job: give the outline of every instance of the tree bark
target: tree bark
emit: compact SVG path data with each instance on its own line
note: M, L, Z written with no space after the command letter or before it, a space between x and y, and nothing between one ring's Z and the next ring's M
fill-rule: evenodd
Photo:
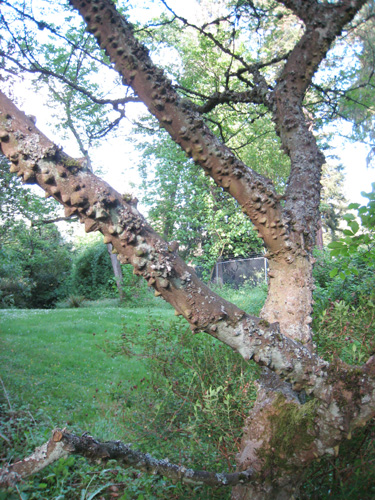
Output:
M269 295L260 319L253 317L216 295L199 281L193 270L180 259L175 250L151 229L133 204L127 201L49 141L4 95L0 94L0 134L2 151L12 162L11 170L28 182L35 182L65 206L66 215L77 214L87 231L99 230L119 255L120 263L132 263L136 274L140 275L189 322L193 332L204 331L225 343L247 360L253 360L267 369L261 381L254 409L246 424L238 464L239 472L251 468L258 472L255 484L234 488L234 499L289 498L297 491L303 467L321 456L335 454L340 441L375 415L375 361L372 357L363 367L350 367L339 361L328 363L315 355L311 341L312 253L319 219L320 173L324 159L305 120L302 108L303 98L317 68L334 40L366 0L344 0L334 3L302 2L298 0L279 0L305 22L305 32L290 54L272 91L259 70L253 69L254 88L247 92L229 92L211 99L207 109L221 102L247 102L264 104L271 112L284 150L291 158L291 172L284 198L277 196L271 181L255 172L234 156L233 152L219 141L205 124L197 106L181 98L161 70L154 66L146 50L135 38L132 27L117 11L110 1L71 0L71 4L79 11L100 45L106 52L121 75L173 139L220 186L231 194L254 223L267 248L270 268L270 284ZM291 421L295 424L295 432L288 427ZM303 398L304 393L310 396L308 403Z
M138 470L168 478L175 483L180 482L194 486L205 485L216 487L230 486L241 483L246 483L253 480L255 475L254 471L250 469L246 471L226 474L219 474L202 470L193 470L180 465L170 463L168 459L159 460L137 450L133 449L132 445L116 441L101 442L86 434L79 436L69 433L65 430L55 429L50 440L39 447L28 457L0 470L0 486L15 486L21 479L37 473L61 458L65 458L71 454L76 454L101 463L110 460L115 460L120 463L126 468L131 467Z
M269 286L266 302L261 312L261 317L272 323L276 322L280 324L280 329L288 336L305 344L309 344L312 339L312 334L310 326L311 322L313 281L312 274L312 264L310 259L298 257L289 264L283 259L273 259L269 261Z
M250 415L245 424L245 429L242 441L242 448L236 459L240 465L240 470L250 465L263 478L250 484L235 486L232 491L232 500L286 500L297 498L301 477L301 470L296 467L290 467L287 475L281 466L280 450L276 449L277 441L274 437L275 431L275 422L279 417L280 410L277 404L280 394L293 404L298 405L299 403L297 396L288 385L282 383L274 375L264 372L261 378L256 402Z

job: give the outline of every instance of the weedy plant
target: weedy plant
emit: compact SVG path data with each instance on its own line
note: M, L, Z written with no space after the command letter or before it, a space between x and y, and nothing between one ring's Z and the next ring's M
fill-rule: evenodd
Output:
M84 296L80 295L70 295L67 299L66 303L68 308L78 308L83 306L86 299Z
M149 448L154 445L158 447L158 453L167 454L170 459L185 463L191 466L233 470L235 453L239 450L243 420L247 415L255 398L255 386L254 381L258 376L258 370L252 365L245 362L218 342L203 335L192 335L190 330L183 321L176 319L167 324L151 318L146 335L140 335L135 331L124 326L121 341L106 344L106 349L113 354L118 354L146 359L149 367L149 376L142 381L142 387L135 386L126 388L120 387L113 394L113 398L118 401L124 418L130 423L137 435L137 442L143 442ZM173 446L171 441L173 435Z
M358 305L352 305L342 300L331 302L328 308L322 311L314 321L315 333L314 339L318 347L318 352L325 358L331 360L337 357L350 364L359 364L365 362L375 351L375 296L361 296L358 300Z

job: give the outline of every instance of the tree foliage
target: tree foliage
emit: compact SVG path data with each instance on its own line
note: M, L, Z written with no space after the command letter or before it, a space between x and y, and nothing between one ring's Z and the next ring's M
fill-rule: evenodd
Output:
M343 232L344 236L337 241L331 243L327 246L332 250L330 251L331 257L340 257L340 269L336 266L330 273L331 278L338 274L343 279L352 274L359 275L362 267L369 268L374 268L375 262L375 183L372 183L372 192L368 193L363 192L361 195L369 199L367 205L361 205L357 203L350 204L348 208L351 212L346 213L342 218L346 221L347 227ZM358 212L356 216L353 212Z
M142 146L142 159L140 163L142 203L148 208L148 216L154 227L166 241L179 241L179 252L183 258L197 265L202 266L209 272L213 264L220 258L245 257L262 251L262 242L257 236L253 225L241 212L236 201L216 186L200 169L163 135L159 133Z
M73 293L81 295L88 299L95 300L104 297L112 296L114 292L111 285L111 280L113 277L112 267L107 248L103 243L96 240L86 245L78 250L74 263L71 279L71 289Z
M70 274L72 266L71 251L71 246L65 242L57 229L54 225L41 225L28 228L24 222L12 223L12 228L2 237L0 247L0 303L2 307L48 308L53 306L57 301L65 296L67 292L67 279Z

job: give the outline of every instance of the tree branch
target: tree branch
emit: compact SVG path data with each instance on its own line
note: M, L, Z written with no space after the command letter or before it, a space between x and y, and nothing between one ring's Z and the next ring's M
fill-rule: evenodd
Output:
M199 280L193 270L185 264L172 247L156 234L137 210L134 201L123 197L91 172L82 168L80 162L69 157L43 135L26 115L18 110L4 94L0 93L0 146L2 151L12 162L10 170L23 178L24 182L38 184L64 206L66 216L77 215L87 232L99 230L104 236L104 243L111 243L121 262L133 264L135 274L142 276L155 290L155 295L161 296L175 308L178 315L183 315L195 332L204 331L236 350L244 359L252 359L261 366L266 366L276 373L283 379L291 383L295 390L304 389L328 405L331 400L333 383L329 368L329 364L310 352L308 348L281 334L278 326L250 315L218 296ZM353 408L350 402L342 411L368 416L375 393L361 406ZM360 386L364 394L370 394L373 374L366 369L362 375ZM336 370L344 377L350 368L343 363Z
M137 41L134 35L132 26L117 12L114 5L108 0L102 0L100 14L96 9L95 4L78 0L71 0L71 4L79 11L93 34L115 65L116 69L131 87L173 139L220 186L229 192L239 203L245 213L249 216L269 249L274 252L287 253L283 236L288 229L284 224L282 209L271 181L251 169L238 159L229 148L222 144L204 122L193 103L180 97L162 71L153 64L146 48ZM261 75L255 73L254 80L259 93L259 101L268 105L268 88L263 84ZM277 227L269 225L276 217L279 222ZM255 97L256 88L252 92Z
M193 28L201 34L208 38L224 53L231 56L234 59L240 62L246 68L250 69L250 67L244 59L240 55L236 54L231 50L226 47L218 40L214 37L212 33L204 30L209 25L207 24L202 27L196 25L188 22L187 19L177 15L172 8L168 6L165 0L160 0L169 12L170 11L174 17L182 22L186 26Z
M9 55L0 50L0 55L6 59L8 59L14 63L23 71L34 74L36 73L52 77L64 83L78 92L84 95L94 103L101 105L111 105L118 112L118 106L129 103L138 103L142 101L139 98L134 96L126 96L122 98L114 99L103 99L95 96L84 87L81 86L70 80L63 75L43 67L35 62L31 62L32 67L27 67Z
M49 219L35 220L31 221L31 226L36 226L49 224L59 222L78 222L78 218L72 217L58 217L53 219Z
M217 92L211 95L208 99L206 103L200 106L198 105L192 106L198 113L203 114L207 113L211 111L217 106L221 104L236 103L248 103L263 104L263 99L260 98L257 88L250 91L236 92L233 91Z
M320 186L321 168L325 161L323 153L319 150L314 136L309 128L304 116L302 105L305 94L319 65L334 41L340 34L344 26L352 20L366 0L346 1L335 3L304 2L300 0L277 0L289 8L305 22L306 28L304 33L291 52L280 74L272 94L274 121L284 149L291 159L291 171L286 191L284 212L286 219L294 222L294 234L290 238L293 247L303 234L305 250L310 254L315 244L316 228L319 220Z
M251 468L242 472L230 473L223 473L195 470L179 465L170 463L168 459L158 460L149 455L133 449L130 444L125 444L120 441L113 441L101 442L86 434L79 436L69 433L65 430L55 429L50 440L39 447L28 457L0 470L0 487L13 486L23 478L36 473L53 463L72 454L80 455L90 460L102 461L115 460L121 463L125 468L129 467L155 475L166 477L175 483L180 482L191 485L205 485L215 487L229 487L250 482L256 477L256 473Z
M111 65L104 62L103 60L96 57L89 51L80 46L73 42L67 37L60 34L59 31L51 26L43 20L43 21L35 19L32 15L27 14L24 8L22 11L15 6L10 4L7 0L2 0L2 4L7 6L12 9L23 19L27 19L34 23L40 31L47 29L51 33L57 37L61 39L66 43L71 46L73 50L78 49L88 57L93 60L97 62L101 65L109 69L113 69Z

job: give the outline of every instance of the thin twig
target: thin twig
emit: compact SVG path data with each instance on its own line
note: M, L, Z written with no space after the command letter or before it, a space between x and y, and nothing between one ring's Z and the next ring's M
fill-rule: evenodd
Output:
M13 410L13 409L7 392L5 386L1 377L0 376L0 380L4 393L5 397L8 403L9 408L12 412Z

